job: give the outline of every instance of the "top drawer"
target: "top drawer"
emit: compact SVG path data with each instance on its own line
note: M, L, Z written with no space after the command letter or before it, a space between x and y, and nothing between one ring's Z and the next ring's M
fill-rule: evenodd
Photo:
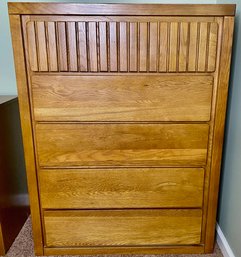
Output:
M119 72L141 72L145 73L186 72L214 72L216 69L216 65L219 25L218 18L210 17L173 17L151 16L56 16L32 16L24 16L23 29L24 27L26 53L30 69L35 72Z
M32 92L35 120L40 121L146 121L208 121L210 117L212 90L213 80L212 76L188 76L166 75L135 75L115 76L111 75L101 76L60 76L52 75L50 76L41 74L32 76Z

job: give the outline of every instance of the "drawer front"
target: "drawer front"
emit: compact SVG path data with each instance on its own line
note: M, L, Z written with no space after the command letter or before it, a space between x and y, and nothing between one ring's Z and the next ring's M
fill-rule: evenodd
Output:
M76 211L44 211L44 221L46 237L46 245L50 247L53 246L61 247L76 246L122 246L161 245L169 245L174 244L178 245L193 244L200 244L202 211L194 209L192 210L180 210L174 209L172 210L110 210L100 211L96 210Z
M36 134L38 159L40 167L50 167L57 166L61 167L78 166L129 166L149 166L170 165L201 166L206 164L207 147L209 127L208 124L111 124L36 124Z
M61 120L66 121L208 121L210 117L213 77L209 76L177 76L173 75L165 76L138 75L114 76L58 76L34 75L32 78L32 93L34 105L34 115L36 120L49 121L57 121Z
M58 16L30 15L24 21L23 28L25 33L26 51L30 68L32 71L39 72L130 72L156 73L177 72L212 72L216 70L218 35L219 25L214 17L148 16L124 16L126 15L114 16Z
M69 170L40 170L39 175L41 206L47 209L60 209L113 208L156 208L160 207L164 208L173 207L202 207L203 189L204 170L200 168L135 168L125 169L91 169Z

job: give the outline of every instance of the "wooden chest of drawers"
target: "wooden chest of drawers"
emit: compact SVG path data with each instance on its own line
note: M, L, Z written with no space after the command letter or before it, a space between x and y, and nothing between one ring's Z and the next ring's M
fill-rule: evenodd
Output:
M209 253L213 248L218 189L229 75L235 5L158 5L108 4L104 5L37 3L10 3L9 7L24 141L36 255L65 254L132 253Z

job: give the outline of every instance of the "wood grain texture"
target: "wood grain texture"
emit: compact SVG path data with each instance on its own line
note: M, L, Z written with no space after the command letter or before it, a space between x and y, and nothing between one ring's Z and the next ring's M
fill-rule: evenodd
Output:
M198 58L198 71L203 71L203 73L206 69L206 58L207 48L208 30L208 24L206 23L202 23L201 25L200 23L199 34L199 43L198 47L199 51Z
M69 71L78 71L77 56L77 48L76 43L77 39L76 32L76 23L74 22L70 22L66 24L67 30L67 40L68 48L67 46L68 52L68 61Z
M28 43L29 59L29 63L32 71L37 71L39 70L38 65L37 49L36 36L35 27L35 23L33 22L28 22L26 26L27 35L28 35L27 39ZM55 58L51 58L56 60L56 56Z
M179 66L178 68L179 72L185 72L187 69L187 63L188 57L187 59L188 51L188 36L189 24L187 23L181 23L179 26L180 33L179 52Z
M202 203L204 170L200 168L141 168L125 169L97 169L63 170L41 170L39 173L40 192L42 208L51 209L75 209L120 208L185 208L191 207L202 208Z
M46 26L47 32L47 41L48 57L49 71L58 71L58 64L57 51L57 47L56 30L56 24L53 22L47 22ZM31 55L32 54L28 55L31 56ZM29 24L31 24L30 22ZM30 45L31 47L31 44Z
M108 63L107 46L107 23L105 22L99 22L99 43L100 61L100 71L108 71Z
M29 101L25 100L29 98L28 90L28 86L26 74L23 46L23 39L21 31L21 20L20 16L16 15L10 16L10 20L12 39L14 54L15 67L17 82L21 124L23 140L25 158L25 162L28 182L28 188L30 200L30 205L32 217L33 233L34 240L35 244L34 247L36 255L43 255L42 229L41 222L38 192L37 180L36 173L35 158L33 142L32 128Z
M59 69L61 71L68 71L68 60L67 53L66 28L66 24L63 22L58 22L57 25L57 36L58 48L57 46L58 51Z
M45 23L43 22L39 22L37 23L36 24L36 33L38 54L39 68L42 71L48 71L48 67L47 52L46 38L45 31Z
M231 15L235 15L236 4L187 4L189 5L183 4L132 4L91 4L69 3L12 3L8 3L9 13L12 14L56 14L58 15L63 14L68 15L72 14L97 15L164 15L169 15L178 16L182 15L201 16L216 16Z
M189 47L188 64L188 69L191 73L192 72L196 71L197 67L197 58L198 40L198 34L199 24L196 22L191 22L190 24L189 41Z
M32 78L32 91L33 95L35 119L39 121L94 121L208 121L210 118L211 103L213 80L212 76L123 76L58 76L34 75Z
M209 20L204 18L197 23L182 17L175 21L163 17L101 17L97 20L88 16L80 17L72 17L59 16L55 17L43 16L34 16L25 24L28 40L28 51L30 66L33 71L48 71L49 62L56 62L59 58L59 65L58 70L62 71L101 72L105 71L116 72L174 72L213 72L216 68L216 58L217 54L216 50L218 29L218 24ZM42 25L50 23L58 25L58 31L50 30ZM51 56L47 62L46 55L47 51L56 53L56 46L59 56ZM47 38L52 38L52 44L45 45L45 33ZM59 38L59 43L57 47L53 41L53 37ZM40 32L34 30L34 25L41 28ZM79 49L79 56L77 56L76 49ZM37 59L39 59L39 68L36 63ZM41 47L37 53L35 49ZM85 63L89 63L88 70ZM168 62L169 66L168 71L166 66ZM49 72L56 70L49 69Z
M87 59L88 61L87 46L87 38L86 27L86 23L84 22L78 22L77 25L77 29L78 37L77 35L78 44L77 49L78 47L79 57L79 70L82 71L87 71L88 69L88 64Z
M36 124L36 133L38 157L40 166L48 167L55 166L61 167L70 166L102 166L129 165L133 166L164 165L170 165L175 166L179 165L194 166L205 165L206 161L207 145L209 126L205 124L141 124L143 125L135 124Z
M178 245L195 244L201 243L200 242L202 211L198 209L188 210L172 210L128 210L78 211L44 211L44 220L46 235L46 246L128 246L135 245L139 246L146 245L167 245L174 244ZM77 226L79 229L75 230ZM148 226L148 233L146 230Z
M209 192L208 208L206 229L205 246L205 252L208 253L213 251L215 234L215 226L217 210L218 193L220 176L221 161L222 155L223 144L224 130L226 111L229 78L230 72L231 55L233 39L234 19L233 17L225 17L224 19L222 41L222 46L220 58L220 71L218 79L218 86L215 119L213 139L211 170Z

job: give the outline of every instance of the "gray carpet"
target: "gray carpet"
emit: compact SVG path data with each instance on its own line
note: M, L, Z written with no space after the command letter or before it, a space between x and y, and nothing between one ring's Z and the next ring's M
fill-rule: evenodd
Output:
M30 218L29 218L21 231L10 249L7 254L6 257L35 257L35 255L33 250L32 229L31 222ZM186 257L184 256L193 257L221 257L223 256L219 248L216 245L215 250L216 251L212 254L204 255L133 255L130 257L182 257ZM94 257L111 257L111 255L97 255ZM122 257L123 255L113 255L113 257Z

